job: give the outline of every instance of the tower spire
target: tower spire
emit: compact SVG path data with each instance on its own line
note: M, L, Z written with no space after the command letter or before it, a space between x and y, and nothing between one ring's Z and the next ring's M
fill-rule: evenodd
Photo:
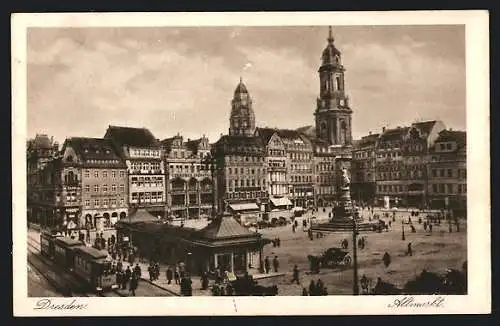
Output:
M240 76L240 83L242 83L242 76Z
M327 38L328 43L332 44L334 41L332 29L332 26L329 26L329 31L328 40Z

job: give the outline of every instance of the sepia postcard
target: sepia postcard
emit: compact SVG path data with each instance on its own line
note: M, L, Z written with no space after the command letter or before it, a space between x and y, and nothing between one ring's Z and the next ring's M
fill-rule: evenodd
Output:
M489 118L489 19L487 11L384 12L133 13L17 13L12 15L13 297L14 316L311 315L490 314L491 308Z

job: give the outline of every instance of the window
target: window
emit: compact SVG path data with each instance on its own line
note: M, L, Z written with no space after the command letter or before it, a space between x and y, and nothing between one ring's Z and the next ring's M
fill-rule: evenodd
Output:
M451 143L447 143L446 145L446 149L449 150L453 149L452 148L452 144Z
M108 199L103 199L103 206L107 206L108 204Z
M111 173L112 177L112 178L116 178L116 171L112 171L112 175Z
M99 206L99 199L94 199L94 206L97 207Z
M444 170L442 169L440 169L440 177L444 177Z
M102 186L102 190L103 192L107 192L108 190L108 185L106 184Z
M99 192L99 185L94 185L94 192Z
M90 200L85 200L85 205L86 207L90 207Z
M90 185L85 185L85 192L90 192Z
M117 200L115 199L110 199L110 204L112 205L116 205L117 204Z
M123 206L124 204L124 200L122 197L120 200L120 206Z
M453 184L447 184L447 193L448 193L452 194L453 192Z
M99 173L96 169L96 171L94 171L94 177L97 178L99 177Z
M120 178L126 177L125 176L125 171L121 171L119 172Z
M89 170L85 170L84 174L85 178L90 178L90 171Z
M449 178L453 177L452 169L448 169L447 172Z
M107 171L103 171L102 174L102 176L104 179L107 178Z
M111 189L112 192L116 192L117 188L116 184L112 184Z

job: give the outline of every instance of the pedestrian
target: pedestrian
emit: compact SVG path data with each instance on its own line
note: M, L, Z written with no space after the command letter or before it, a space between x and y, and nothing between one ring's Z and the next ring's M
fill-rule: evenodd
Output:
M158 262L155 262L154 267L154 276L155 280L159 280L160 270L160 266Z
M130 266L127 266L127 268L125 272L124 279L123 277L122 289L126 289L126 287L132 275L132 270L131 272Z
M148 267L149 278L151 282L154 280L153 264L151 262L150 265Z
M266 256L264 262L265 269L265 273L268 274L270 269L270 263L269 258L270 257Z
M363 294L367 294L368 292L368 279L364 273L362 277L360 280L361 287Z
M202 274L201 281L202 289L204 290L208 289L209 284L209 280L207 272L203 272Z
M309 286L309 294L312 296L316 296L316 286L313 280L311 280Z
M138 276L137 277L141 278L142 274L141 268L140 267L138 263L136 263L136 266L134 268L134 274Z
M300 284L299 279L299 271L297 265L294 265L293 272L292 285L295 281L298 284Z
M328 296L328 291L326 286L325 285L322 289L322 295L324 296Z
M296 231L295 227L296 229L296 227L294 223L292 226L292 232L295 233Z
M175 284L180 284L180 274L177 266L175 267L174 276Z
M324 286L324 284L322 280L320 279L318 279L316 283L316 295L322 295L323 290Z
M429 232L432 233L432 228L433 228L431 223L430 225L429 223Z
M171 266L169 266L166 271L167 284L171 284L172 279L173 277L173 273L170 267Z
M273 265L275 274L276 273L278 273L279 263L278 258L276 255L273 260Z
M232 296L234 292L234 290L231 284L232 283L228 283L226 288L226 292L227 296Z
M133 294L132 295L132 296L136 296L136 294L135 292L138 286L139 277L138 279L137 275L133 275L130 281L129 289L129 293Z
M302 290L302 296L308 296L309 295L307 290L308 289L304 288Z
M427 221L424 221L423 224L424 231L427 231L427 225L428 227Z
M407 251L407 255L412 256L412 246L411 242L409 243L408 244Z
M385 252L385 254L383 256L383 262L386 268L390 265L391 261L391 258L389 254L387 253L389 252Z

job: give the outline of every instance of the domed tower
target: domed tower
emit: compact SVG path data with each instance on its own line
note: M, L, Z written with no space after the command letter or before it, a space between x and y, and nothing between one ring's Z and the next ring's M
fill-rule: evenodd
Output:
M320 95L317 101L317 107L315 113L316 133L318 138L326 141L331 145L335 145L348 146L352 144L352 111L349 105L348 97L345 92L344 75L345 70L341 61L341 53L335 46L331 27L329 27L329 36L327 39L328 43L322 54L322 63L318 71L320 79Z
M231 107L230 122L229 135L236 135L253 136L255 131L255 115L252 106L252 101L248 91L241 78L240 77L240 81L234 92L233 98L231 102L232 108Z

